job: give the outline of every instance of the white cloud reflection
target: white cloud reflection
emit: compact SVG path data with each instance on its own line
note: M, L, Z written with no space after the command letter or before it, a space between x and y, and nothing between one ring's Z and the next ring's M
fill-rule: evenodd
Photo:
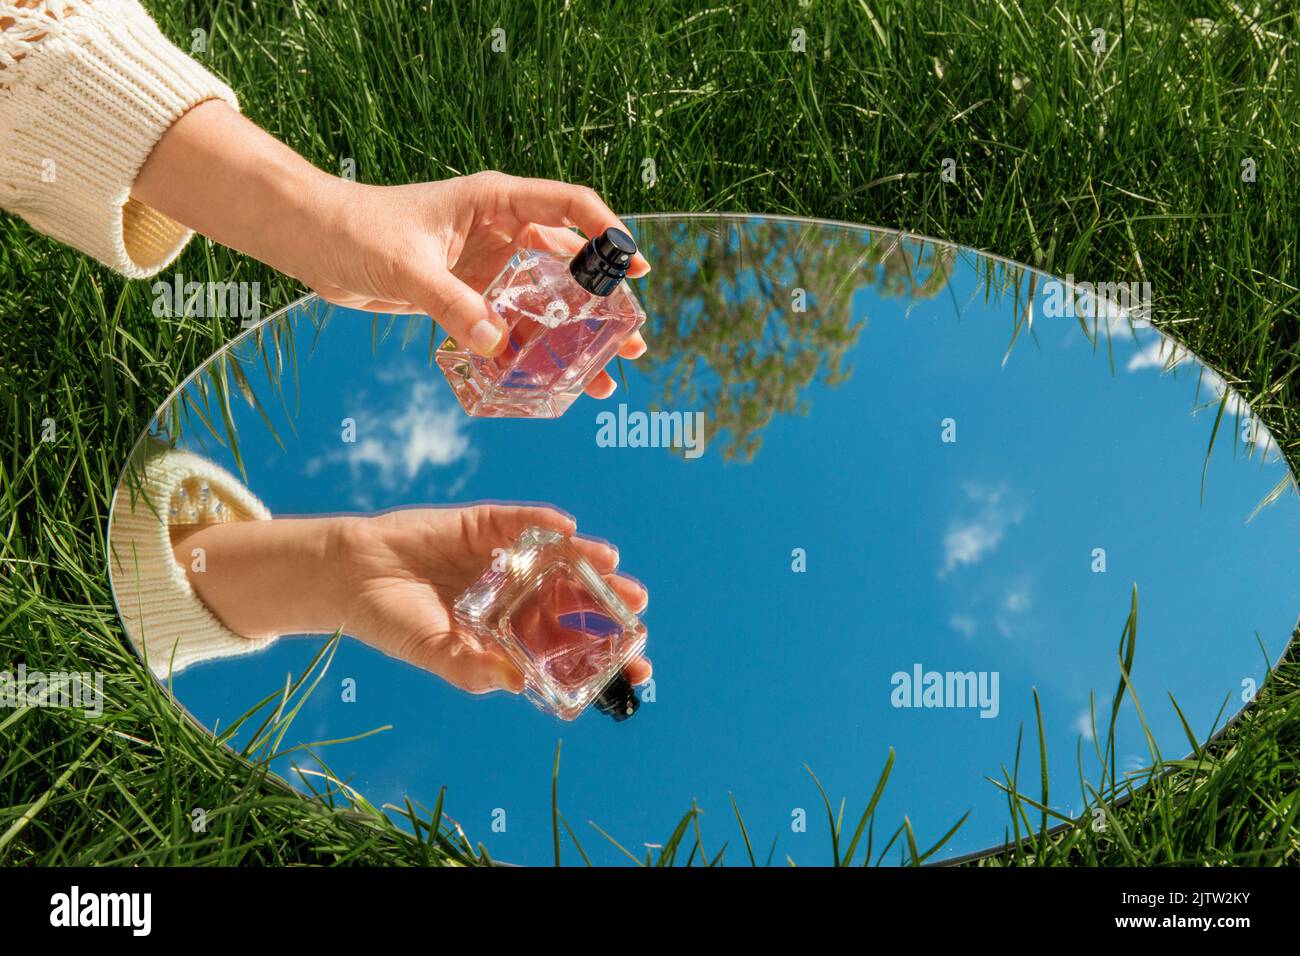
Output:
M1182 347L1162 336L1157 336L1143 348L1132 356L1126 366L1127 371L1132 372L1149 368L1172 369L1192 358L1191 353Z
M943 541L944 560L939 574L941 578L964 566L974 565L996 550L1009 528L1019 523L1023 517L1023 511L1007 502L1005 488L976 484L967 484L962 491L968 503L975 506L972 514L952 520Z
M1259 454L1264 461L1275 460L1281 456L1280 449L1266 427L1258 420L1242 397L1228 386L1224 379L1212 369L1202 366L1199 372L1197 406L1192 413L1208 408L1217 416L1219 406L1223 404L1223 422L1239 424L1240 430L1239 438L1253 454ZM1132 356L1126 366L1127 371L1134 372L1155 368L1165 372L1171 371L1181 365L1195 362L1195 356L1189 351L1171 340L1158 335Z
M364 389L353 402L343 404L343 416L355 421L355 442L342 442L342 421L338 422L339 446L307 460L303 470L309 478L340 465L346 468L355 489L354 500L363 507L374 506L366 487L374 485L395 496L411 492L422 483L421 496L428 497L433 491L427 471L463 465L446 478L441 493L455 496L473 472L476 456L467 431L469 420L442 380L429 377L425 368L407 367L384 373L384 398L376 399Z

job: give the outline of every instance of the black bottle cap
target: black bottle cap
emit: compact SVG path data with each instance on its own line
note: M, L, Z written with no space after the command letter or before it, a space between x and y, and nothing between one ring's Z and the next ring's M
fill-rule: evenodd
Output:
M620 671L595 700L594 704L597 709L617 722L625 721L636 712L640 704L640 700L624 672Z
M583 288L595 295L606 296L611 294L625 277L632 258L638 252L633 238L622 230L611 227L599 235L587 241L570 263L570 274Z

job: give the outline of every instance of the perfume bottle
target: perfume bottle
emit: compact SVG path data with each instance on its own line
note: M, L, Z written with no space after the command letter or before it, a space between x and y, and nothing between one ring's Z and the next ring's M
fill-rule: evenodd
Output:
M457 599L452 611L457 622L482 648L500 647L525 676L524 695L542 710L565 720L573 720L590 704L617 721L626 720L641 704L624 672L626 665L644 651L647 629L566 537L555 532L531 526Z
M472 416L552 418L561 416L645 320L645 314L623 280L637 248L632 238L620 229L610 228L588 241L573 259L547 251L520 250L487 288L484 298L506 322L507 344L501 354L488 359L473 353L447 338L436 353L436 361L466 412Z

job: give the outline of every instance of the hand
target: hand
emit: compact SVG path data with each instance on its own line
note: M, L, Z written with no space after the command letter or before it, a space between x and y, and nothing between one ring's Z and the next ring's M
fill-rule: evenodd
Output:
M523 689L523 677L502 653L479 650L457 627L450 612L454 602L491 564L495 549L508 547L525 527L536 526L573 536L577 526L571 518L550 508L488 504L466 507L400 510L362 519L344 527L339 540L346 598L343 614L345 630L384 652L431 671L459 687L476 693L501 688L517 692ZM637 581L615 574L619 553L607 543L576 537L573 543L627 605L638 614L648 605L648 593ZM640 657L625 669L631 683L642 684L651 677L650 661ZM554 622L536 622L538 639L554 637Z
M423 312L435 317L453 338L483 355L496 355L505 345L507 331L501 318L481 294L519 248L538 248L572 256L586 241L565 226L578 225L589 237L609 227L626 228L591 189L548 180L519 178L491 171L432 183L380 188L343 182L337 203L341 219L327 233L335 238L319 244L320 259L302 279L328 301L355 308L394 313ZM616 389L613 378L602 372L586 389L595 398L606 398ZM647 350L645 340L636 332L619 350L620 357L636 360ZM639 252L628 273L635 277L650 271Z
M331 303L385 312L430 314L454 339L484 355L496 355L506 344L503 322L481 295L519 247L535 247L574 254L585 240L567 227L576 226L591 236L611 226L626 228L593 190L579 185L486 172L423 184L376 186L354 183L322 172L222 102L214 100L193 107L165 133L136 177L132 197L218 242L248 254L300 280ZM615 389L614 379L602 372L586 389L594 397L608 397ZM638 333L620 348L619 356L635 360L647 347ZM650 270L640 254L632 261L629 276L640 277Z
M483 650L456 626L451 612L455 600L492 562L495 549L508 547L524 528L534 525L572 536L577 529L574 520L556 510L543 507L487 504L463 507L405 509L369 516L291 518L172 528L172 548L200 599L231 631L249 638L342 631L387 654L433 672L456 686L476 694L502 688L517 693L523 688L523 677L502 652ZM626 604L639 614L649 602L646 590L633 579L615 574L619 554L610 544L576 537L573 542ZM640 657L625 669L631 683L642 684L651 677L650 661ZM195 547L205 551L205 571L194 571L188 557Z

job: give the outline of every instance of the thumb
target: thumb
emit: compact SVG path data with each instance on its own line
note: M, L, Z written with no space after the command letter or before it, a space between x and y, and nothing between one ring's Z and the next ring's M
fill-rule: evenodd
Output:
M509 661L494 653L484 654L483 666L487 676L494 686L518 695L523 691L525 682L522 673Z
M428 667L421 660L411 660L419 666L423 666L454 686L473 694L486 694L498 690L505 690L517 694L523 691L525 682L523 674L507 659L500 653L490 648L479 649L471 644L461 641L448 651L444 649L438 652L436 659L428 661Z
M460 345L466 347L483 356L492 356L498 353L505 341L505 324L483 297L448 271L440 271L426 278L424 295L417 305L424 310Z

